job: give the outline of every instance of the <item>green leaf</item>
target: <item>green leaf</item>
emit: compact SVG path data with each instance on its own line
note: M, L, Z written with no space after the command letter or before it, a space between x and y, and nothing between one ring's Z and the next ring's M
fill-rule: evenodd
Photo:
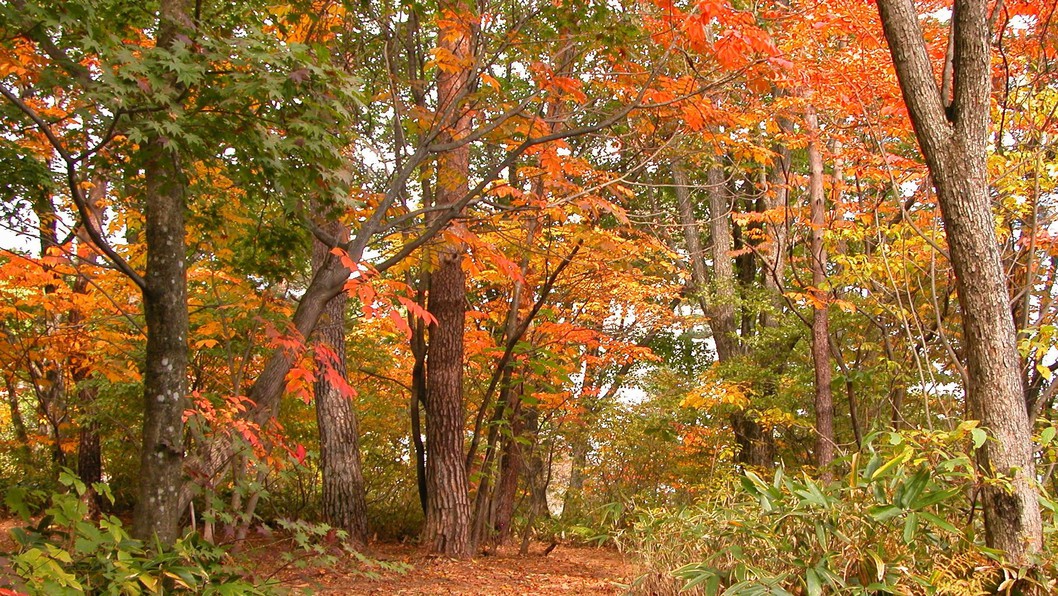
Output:
M925 467L921 467L915 474L904 486L904 490L900 496L899 501L900 506L907 509L919 496L926 486L930 478L930 470Z
M900 515L903 511L899 506L889 504L891 505L873 506L868 511L874 520L880 522L886 521Z
M809 596L821 596L822 592L822 584L815 570L811 568L806 570L806 585Z
M904 524L902 537L905 544L909 544L914 540L917 529L918 520L917 519L918 514L914 512L908 514Z
M987 433L984 429L978 428L974 428L970 430L973 442L974 449L980 449L984 444L987 439Z
M949 488L949 489L924 492L920 497L910 504L910 508L920 510L946 500L961 493L960 487Z
M961 532L955 526L938 516L928 512L918 512L918 515L927 521L940 528L948 532L955 534L960 534Z

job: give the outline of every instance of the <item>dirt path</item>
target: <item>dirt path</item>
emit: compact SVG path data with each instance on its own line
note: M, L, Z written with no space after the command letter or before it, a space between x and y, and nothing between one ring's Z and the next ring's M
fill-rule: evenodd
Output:
M418 550L397 545L381 545L372 549L371 557L384 561L403 563L409 567L407 571L375 570L381 577L369 579L362 574L363 565L351 561L342 562L331 568L287 569L275 576L296 593L333 594L426 595L481 595L485 596L548 595L582 595L597 596L623 594L633 572L632 566L617 552L605 549L559 546L547 556L542 556L543 545L533 549L528 556L520 556L515 552L505 552L463 561L427 556Z

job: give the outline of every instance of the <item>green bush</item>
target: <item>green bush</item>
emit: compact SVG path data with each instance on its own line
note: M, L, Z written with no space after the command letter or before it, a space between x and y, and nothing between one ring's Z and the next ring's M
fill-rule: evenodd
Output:
M970 422L951 432L886 433L869 438L864 452L847 459L847 473L841 480L823 484L805 475L790 476L780 467L768 482L754 472L745 472L738 484L711 501L680 510L641 510L633 528L617 537L623 547L638 553L644 570L632 590L649 594L693 593L710 595L819 594L970 594L992 593L1044 581L1041 573L1004 567L997 552L983 546L983 524L975 503L974 486L980 481L971 456L961 446L986 441L984 433ZM1053 511L1053 505L1044 498L1044 506Z
M67 492L52 494L42 517L30 526L12 531L19 548L9 555L14 570L23 583L19 588L33 594L53 595L74 594L159 594L182 593L205 594L268 594L269 586L255 586L243 580L240 570L228 563L229 557L222 548L212 545L192 534L179 540L169 549L156 544L150 549L141 541L130 537L117 517L104 516L96 522L89 519L85 495L87 488L72 472L63 471L59 479ZM26 522L33 522L32 500L40 496L35 493L11 490L4 502ZM112 502L113 498L106 484L96 484L92 488Z

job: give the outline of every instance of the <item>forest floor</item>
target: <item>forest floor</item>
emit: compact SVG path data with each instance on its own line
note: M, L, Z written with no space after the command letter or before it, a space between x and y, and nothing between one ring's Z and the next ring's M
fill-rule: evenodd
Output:
M272 549L262 562L261 555L247 552L253 560L268 564L278 571L257 567L264 578L269 575L296 594L454 595L510 596L523 595L582 595L595 596L623 594L634 577L634 566L621 554L614 550L560 544L547 555L543 554L548 544L532 544L528 555L519 555L516 548L466 560L456 560L430 555L415 547L396 544L373 544L367 553L369 558L382 562L381 567L346 557L334 565L323 567L313 566L297 569L292 566L282 567L282 552Z
M251 538L246 548L234 556L239 566L252 572L251 582L277 584L280 591L298 595L317 594L340 595L445 595L518 596L522 595L597 596L623 594L635 575L635 567L625 556L613 549L559 544L545 555L550 543L532 543L528 555L519 555L517 546L465 560L456 560L429 554L416 546L381 542L371 544L362 560L334 548L336 562L327 565L319 559L305 558L304 551L294 548L291 538L278 532L268 536L256 535ZM23 525L16 520L0 518L0 553L13 550L16 546L10 535L11 529ZM14 579L9 561L0 557L0 588Z

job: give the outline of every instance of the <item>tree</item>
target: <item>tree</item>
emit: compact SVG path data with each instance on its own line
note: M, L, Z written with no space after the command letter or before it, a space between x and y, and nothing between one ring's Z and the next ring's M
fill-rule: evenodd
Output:
M812 275L813 314L811 326L812 336L812 352L815 376L816 456L817 465L825 477L830 478L829 468L833 461L835 450L835 438L833 425L834 411L831 383L831 372L829 338L828 294L823 287L826 283L827 252L824 245L825 219L825 201L821 144L818 120L814 107L809 105L806 111L805 121L809 139L808 153L810 184L809 192L811 236L809 261Z
M327 523L348 533L350 541L359 546L367 545L368 525L363 474L360 454L358 420L353 400L356 394L347 382L345 338L347 296L343 293L331 298L314 332L316 365L316 380L314 386L314 394L320 442L320 459L322 481L321 510ZM312 264L316 270L324 263L331 247L314 238ZM323 226L323 231L339 241L343 240L342 225L336 221Z
M428 309L434 320L429 328L426 367L426 466L427 506L423 540L433 551L457 557L469 556L473 547L470 537L471 511L464 455L465 404L463 398L463 373L466 279L463 270L463 245L457 239L446 239L436 248L436 261L430 273ZM439 30L439 50L451 60L437 70L437 106L441 143L458 141L470 134L472 121L468 106L463 102L469 93L476 18L469 4L461 1L441 2L440 11L446 25ZM456 206L469 191L470 145L462 144L440 154L438 158L435 205L445 207Z
M988 4L985 0L956 0L952 15L951 85L936 83L913 1L907 0L878 0L879 11L908 112L935 187L944 220L951 261L954 268L964 332L968 379L966 394L970 415L980 420L992 437L979 451L979 464L987 479L982 489L988 545L1004 550L1010 561L1019 565L1029 564L1042 547L1042 525L1037 497L1031 423L1026 408L1015 333L991 208L986 158L989 132L991 79L990 27Z

